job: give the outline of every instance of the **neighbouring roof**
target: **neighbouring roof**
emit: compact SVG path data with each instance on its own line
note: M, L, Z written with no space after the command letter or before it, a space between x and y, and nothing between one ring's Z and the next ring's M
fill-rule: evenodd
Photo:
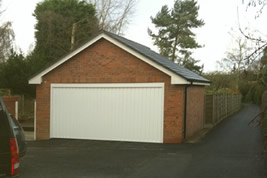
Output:
M80 47L73 51L36 75L29 80L29 84L40 84L42 81L42 77L49 72L66 61L85 49L99 40L103 38L134 55L138 58L146 62L160 70L168 75L170 75L172 84L186 84L205 85L209 85L210 81L195 73L177 64L157 53L145 46L120 36L106 31L101 31L98 35Z

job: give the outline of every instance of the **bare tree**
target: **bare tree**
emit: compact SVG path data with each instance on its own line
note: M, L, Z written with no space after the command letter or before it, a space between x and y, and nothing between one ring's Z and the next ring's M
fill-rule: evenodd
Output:
M247 7L259 7L258 12L257 10L257 15L256 17L260 15L262 12L264 8L267 4L267 0L242 0L243 5L245 2L247 5Z
M252 52L252 48L247 46L249 45L248 44L247 39L243 38L239 36L234 39L235 45L236 46L232 48L226 52L226 56L223 60L222 58L223 65L224 65L229 68L227 69L236 72L239 74L240 72L241 71L247 68L249 68L247 67L255 61L246 58L248 53L250 53L251 50Z
M239 81L241 72L249 69L255 62L255 60L251 60L251 59L246 57L254 50L249 43L247 39L242 36L236 36L233 32L229 34L231 35L231 36L234 41L234 45L235 45L233 48L226 52L226 57L220 61L216 62L220 65L220 67L232 72L233 73L235 74L236 78L236 89L239 89L238 82Z
M0 24L0 63L2 63L6 61L8 57L11 48L12 48L14 37L15 36L13 31L11 22L5 22ZM0 11L0 17L1 17L4 11ZM0 1L0 8L1 6L1 0Z
M128 25L133 14L138 1L139 0L88 0L88 2L94 5L97 11L97 13L99 21L99 25L100 29L106 30L117 34L122 34L123 29Z
M239 20L239 16L238 18L239 30L244 37L251 42L255 44L256 49L246 56L247 59L254 60L261 57L264 49L267 48L267 36L263 34L257 30L252 31L254 32L249 32L248 28L243 28L240 23ZM252 7L257 8L257 11L255 15L255 19L260 17L260 16L262 13L264 8L267 4L267 0L242 0L242 3L246 5L248 7L246 8ZM240 13L238 12L237 12L238 14Z

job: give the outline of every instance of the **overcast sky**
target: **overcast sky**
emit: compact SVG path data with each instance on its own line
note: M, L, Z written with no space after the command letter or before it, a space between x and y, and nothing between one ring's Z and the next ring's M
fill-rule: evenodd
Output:
M251 31L256 29L267 35L267 28L266 21L267 17L266 8L259 18L255 19L255 9L253 8L246 9L246 5L242 4L242 0L198 0L198 5L200 6L199 17L203 19L205 23L205 25L199 29L195 30L197 37L197 41L205 47L195 50L194 55L195 58L201 60L200 64L204 64L204 71L208 72L217 70L216 66L216 62L224 57L226 50L232 48L234 44L229 34L229 33L233 27L237 31L238 23L238 18L242 28L244 29L248 26ZM36 5L36 4L42 0L2 0L2 9L5 10L4 15L0 20L1 22L8 20L12 22L16 37L16 45L25 53L27 53L30 47L34 45L34 24L36 23L35 19L32 15ZM174 0L139 0L134 17L132 19L130 24L125 31L125 37L132 40L147 46L156 51L157 51L157 48L153 46L151 38L147 35L147 28L154 28L151 23L150 16L154 17L163 5L173 6Z

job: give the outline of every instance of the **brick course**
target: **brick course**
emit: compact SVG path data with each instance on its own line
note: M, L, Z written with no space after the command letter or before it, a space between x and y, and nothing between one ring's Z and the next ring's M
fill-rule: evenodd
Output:
M140 83L161 82L165 82L164 107L164 143L182 143L184 108L184 86L172 85L170 84L171 78L167 75L142 61L134 56L107 41L103 39L101 39L89 47L45 75L42 83L36 87L37 117L37 128L36 139L50 139L50 87L51 83Z

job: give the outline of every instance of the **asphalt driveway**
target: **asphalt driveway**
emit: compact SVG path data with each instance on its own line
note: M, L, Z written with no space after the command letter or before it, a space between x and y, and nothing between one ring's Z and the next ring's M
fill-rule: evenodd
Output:
M23 178L53 178L92 177L96 178L109 177L200 177L206 178L212 177L235 177L233 178L243 177L254 178L267 177L267 168L263 158L263 138L261 132L261 128L254 128L247 125L250 119L259 112L259 108L254 105L245 105L241 112L224 121L214 129L203 139L199 142L194 144L156 144L138 143L116 142L77 140L70 140L56 139L45 141L28 142L28 152L21 162L20 177Z

